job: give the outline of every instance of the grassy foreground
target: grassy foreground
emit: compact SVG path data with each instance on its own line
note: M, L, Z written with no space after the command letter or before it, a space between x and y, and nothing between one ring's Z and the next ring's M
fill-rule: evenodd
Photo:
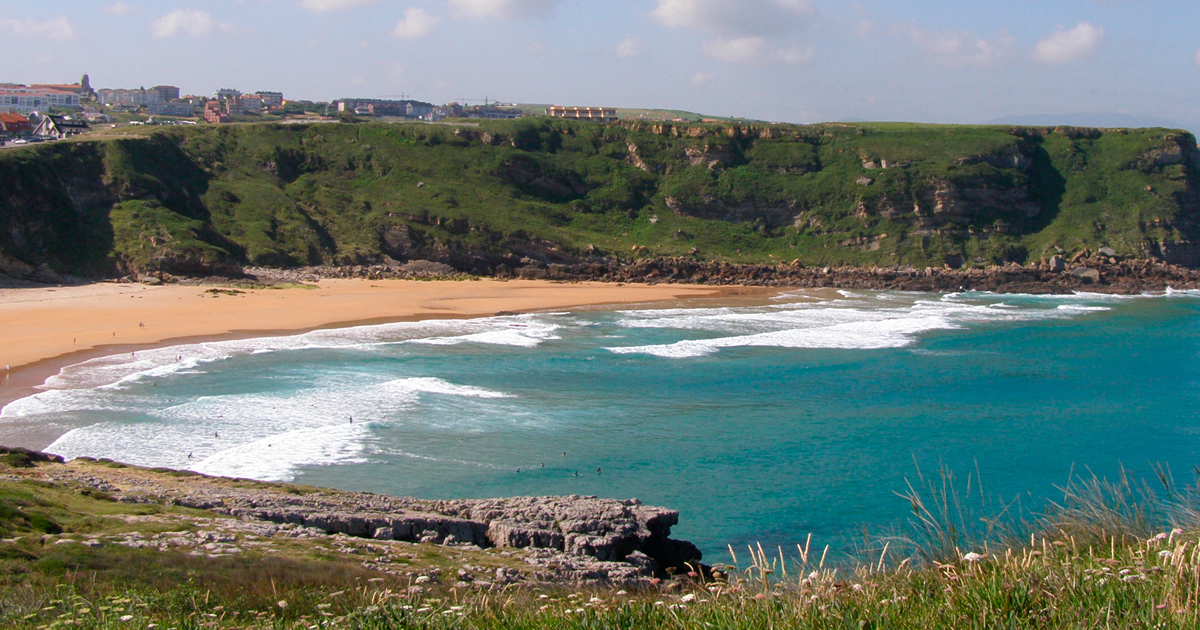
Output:
M1186 497L1169 491L1164 500L1127 482L1080 481L1066 488L1065 498L1020 530L1001 527L995 518L975 537L970 514L949 483L927 484L906 495L915 508L912 526L904 538L880 539L854 563L834 566L828 553L809 542L790 551L732 550L737 566L718 566L710 580L695 574L661 582L651 589L577 588L566 585L480 587L452 579L457 566L500 568L520 564L505 551L399 543L389 553L406 571L384 570L378 562L362 562L382 543L339 536L285 539L241 535L244 552L230 554L222 528L237 522L214 513L159 504L115 502L101 491L26 475L32 463L10 456L0 475L0 628L306 628L513 628L544 629L651 628L1184 628L1200 626L1200 533ZM1164 532L1154 530L1164 516L1183 526ZM188 547L181 539L201 541Z

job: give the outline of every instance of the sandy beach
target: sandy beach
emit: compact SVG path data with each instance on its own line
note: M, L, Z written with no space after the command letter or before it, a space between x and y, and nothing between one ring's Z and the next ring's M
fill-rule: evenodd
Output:
M0 289L0 366L13 370L72 354L91 354L102 349L161 343L168 340L242 333L280 333L359 324L437 318L466 318L492 315L502 312L522 312L609 304L638 303L719 295L729 290L698 286L586 283L559 283L529 280L501 281L322 280L317 286L276 289L230 289L195 286L155 286L110 283L48 288Z
M704 286L550 282L534 280L435 281L331 279L310 286L273 289L232 289L224 287L103 283L78 286L0 289L0 406L29 394L63 367L95 357L181 342L292 334L316 329L430 319L483 317L498 314L626 304L636 304L759 293L770 294L775 291ZM20 422L0 425L0 444L42 448L61 433L61 429Z

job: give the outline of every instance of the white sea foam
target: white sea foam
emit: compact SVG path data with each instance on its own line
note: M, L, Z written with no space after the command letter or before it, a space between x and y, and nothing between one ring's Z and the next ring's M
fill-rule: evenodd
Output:
M498 330L491 330L454 336L449 336L414 339L410 343L437 345L456 345L466 343L513 346L532 348L537 346L546 341L560 338L555 333L561 326L540 322L532 322L505 327Z
M244 394L201 397L182 404L146 411L140 417L100 423L72 430L50 445L46 450L70 458L86 455L113 457L132 464L194 469L204 473L278 480L290 478L296 467L360 461L364 456L364 440L370 436L371 427L401 419L419 404L423 395L484 399L510 398L509 394L484 388L454 384L438 378L417 377L372 383L331 384L280 394Z
M612 352L620 354L643 353L668 358L685 358L709 355L722 348L746 347L813 348L838 349L875 349L905 346L912 342L914 335L932 330L957 328L954 324L940 317L920 317L913 318L863 322L851 322L819 327L786 330L749 335L711 339L689 340L668 344L607 348Z
M45 382L44 387L54 389L89 388L100 386L122 387L139 381L170 377L175 374L203 369L206 365L239 356L285 351L335 349L371 350L411 341L450 345L469 342L533 347L547 340L556 339L554 332L560 326L545 322L533 314L464 320L430 320L313 331L304 334L180 345L97 358L67 367Z
M687 339L671 343L606 348L617 354L643 353L670 358L685 358L709 355L723 348L759 346L802 348L875 349L907 346L916 342L921 334L936 330L953 330L973 323L1025 321L1076 316L1089 312L1108 310L1108 307L1083 304L1068 304L1050 308L995 301L999 296L975 293L953 293L930 299L927 294L886 292L886 306L880 306L880 295L839 291L843 298L817 302L811 301L757 308L675 309L656 311L623 312L618 324L627 328L649 328L712 332L724 335L707 339Z
M1109 307L1087 305L1067 304L1056 306L1056 310L1075 313L1102 312L1113 310Z
M297 467L362 463L367 462L363 440L369 436L369 428L364 424L352 425L340 425L303 429L275 435L221 450L188 469L208 475L249 478L272 481L291 481Z

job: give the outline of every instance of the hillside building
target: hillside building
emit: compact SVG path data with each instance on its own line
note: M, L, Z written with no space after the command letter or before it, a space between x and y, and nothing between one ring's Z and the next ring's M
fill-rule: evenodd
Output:
M521 109L498 107L500 106L474 106L463 108L462 116L471 119L515 119L524 117L524 113Z
M180 98L180 88L174 86L160 85L152 88L151 89L159 94L160 100L163 102L171 102Z
M256 91L255 95L261 98L264 106L270 108L283 106L284 101L284 97L282 92L264 91Z
M79 93L48 88L38 88L15 84L0 85L0 112L6 112L27 113L35 111L45 111L51 109L73 109L77 110L81 108Z
M156 89L148 89L144 88L120 89L105 88L98 91L98 99L100 103L107 106L124 107L139 107L156 103L162 103L168 100L162 98L162 92Z
M588 120L606 123L617 122L617 108L595 107L574 107L552 106L547 109L547 115L553 117L566 118L580 120Z
M34 132L36 136L62 139L89 131L90 127L85 119L66 116L50 115L45 115Z
M250 113L259 113L264 107L264 101L262 97L255 94L244 94L239 96L227 99L229 113L232 115L240 115Z
M228 101L224 102L214 100L206 102L204 109L203 117L206 122L213 124L230 123L232 119L227 108Z
M377 116L419 118L432 113L435 108L432 104L413 100L403 100L399 101L378 99L340 99L335 102L338 112L349 112L363 116Z
M30 120L21 114L13 113L0 113L0 138L13 138L28 135L33 132L34 128Z
M196 116L197 106L188 102L175 100L171 102L156 102L145 105L148 112L153 115L166 116L185 117Z

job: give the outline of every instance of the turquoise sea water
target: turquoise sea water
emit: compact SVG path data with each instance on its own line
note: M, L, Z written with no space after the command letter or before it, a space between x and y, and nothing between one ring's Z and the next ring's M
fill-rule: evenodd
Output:
M187 345L89 361L66 369L35 396L13 402L0 411L0 422L46 422L69 430L47 450L70 456L107 457L138 464L432 498L456 498L579 493L641 500L683 512L676 536L694 541L715 560L728 544L794 545L812 532L815 545L841 547L864 526L878 532L907 518L909 503L896 495L920 465L927 473L943 462L964 477L978 468L989 494L1031 505L1054 495L1073 470L1114 476L1121 466L1149 479L1153 463L1168 463L1183 481L1200 459L1200 297L1186 294L1128 298L1082 295L1058 297L867 292L796 293L756 304L687 303L680 308L651 307L395 324L308 333L304 335Z

